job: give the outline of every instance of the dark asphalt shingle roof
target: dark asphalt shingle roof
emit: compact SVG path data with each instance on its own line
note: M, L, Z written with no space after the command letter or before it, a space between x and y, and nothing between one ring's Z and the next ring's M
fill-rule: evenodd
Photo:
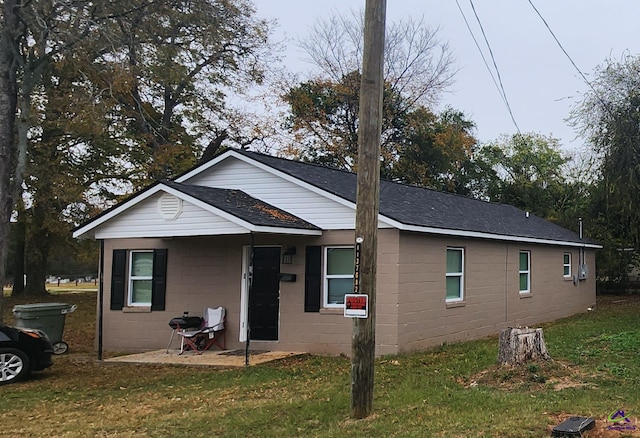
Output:
M578 234L532 214L527 216L524 211L510 205L487 202L458 195L382 180L380 184L380 214L406 225L469 232L578 243L595 243L588 239L581 240ZM235 150L239 153L282 172L351 202L356 203L356 174L326 167L242 150Z
M252 197L241 190L216 188L179 183L168 181L162 181L163 184L226 212L254 225L261 226L292 228L296 229L319 230L316 226L304 220L274 206Z

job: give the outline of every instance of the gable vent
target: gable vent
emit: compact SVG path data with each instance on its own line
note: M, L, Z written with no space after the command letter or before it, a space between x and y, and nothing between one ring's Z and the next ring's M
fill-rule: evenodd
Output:
M182 211L182 200L172 195L167 194L163 194L158 201L158 213L164 220L168 221L172 221L178 218Z

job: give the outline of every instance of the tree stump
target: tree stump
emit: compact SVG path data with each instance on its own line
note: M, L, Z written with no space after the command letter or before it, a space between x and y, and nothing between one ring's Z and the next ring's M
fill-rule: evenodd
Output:
M549 360L550 357L547 351L542 329L521 328L514 328L510 327L501 331L499 339L499 346L498 363L502 365L519 365L534 361Z

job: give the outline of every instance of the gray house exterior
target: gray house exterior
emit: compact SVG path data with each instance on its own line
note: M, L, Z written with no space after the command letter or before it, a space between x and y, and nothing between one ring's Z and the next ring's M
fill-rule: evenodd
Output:
M227 150L172 181L160 181L77 228L73 236L101 240L100 338L105 351L124 352L165 348L171 332L168 321L186 311L200 316L205 307L226 307L226 346L230 349L243 348L249 335L252 348L276 351L303 351L319 354L350 354L352 321L344 316L344 294L352 292L356 185L356 174L241 150ZM529 326L582 312L595 301L595 251L601 246L568 230L516 208L382 180L380 190L377 281L376 355L385 355L424 349L438 344L485 337L513 325Z

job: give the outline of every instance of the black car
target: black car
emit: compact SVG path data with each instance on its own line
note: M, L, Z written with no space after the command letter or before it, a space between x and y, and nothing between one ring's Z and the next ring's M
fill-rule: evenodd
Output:
M47 335L41 330L21 328L0 325L0 385L16 382L26 377L33 371L38 371L43 370L52 365L52 361L53 347Z

